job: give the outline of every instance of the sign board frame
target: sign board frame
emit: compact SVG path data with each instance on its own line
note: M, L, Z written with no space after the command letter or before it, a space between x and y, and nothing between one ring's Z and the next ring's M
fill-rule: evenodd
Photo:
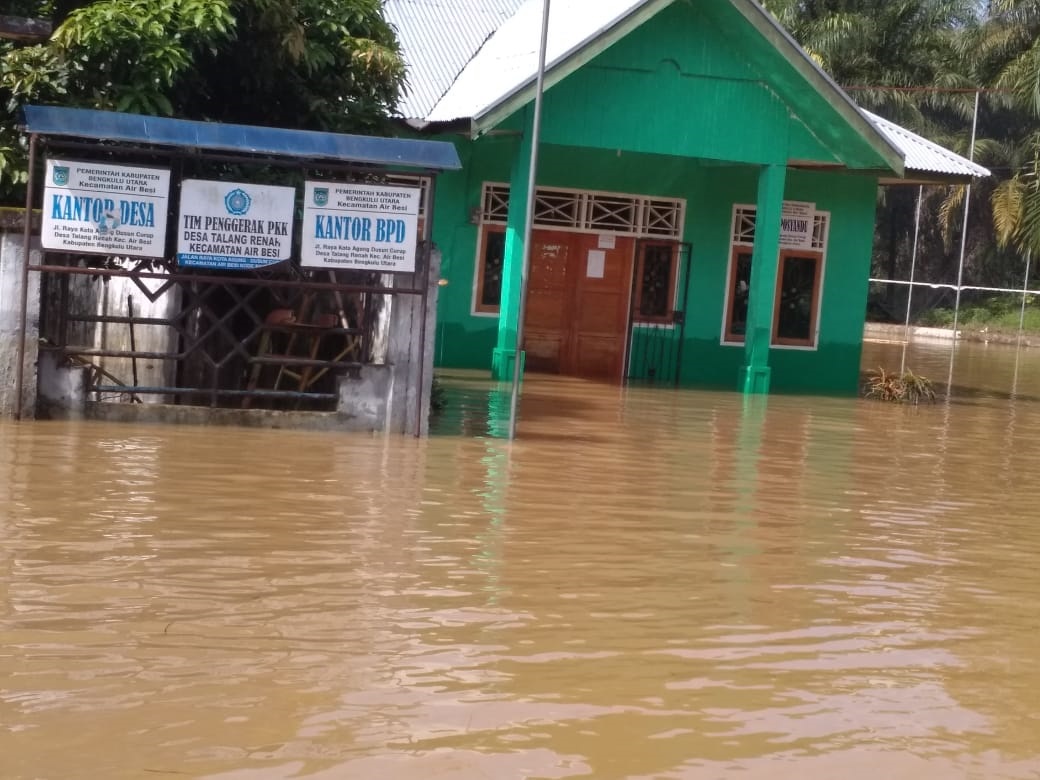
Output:
M41 245L45 250L133 257L163 258L166 254L167 230L169 208L170 168L117 164L49 157L46 161L41 227Z
M302 268L333 270L349 269L374 271L384 273L414 273L416 265L419 211L422 193L420 188L411 186L319 181L306 181L304 192L303 225L301 239L300 264Z
M201 179L185 179L181 181L180 201L178 213L176 259L179 267L225 270L252 270L282 263L293 258L293 238L297 188L289 186L261 185L243 182Z

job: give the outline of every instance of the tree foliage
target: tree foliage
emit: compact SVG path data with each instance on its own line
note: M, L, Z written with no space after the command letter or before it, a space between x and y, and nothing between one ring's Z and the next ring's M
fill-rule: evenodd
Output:
M1020 286L1024 252L1040 252L1040 0L797 0L767 0L766 4L816 60L863 105L987 166L995 175L972 186L966 247L966 275L977 285ZM931 281L955 280L965 203L965 187L927 188L923 202L920 258ZM916 193L897 189L883 194L879 207L874 273L894 279L907 277ZM971 145L976 93L980 95L975 144Z
M394 32L383 17L380 0L25 0L21 0L21 12L54 20L55 31L48 42L28 46L0 41L0 201L13 198L25 175L22 142L14 127L17 106L31 101L196 119L349 132L380 132L398 100L405 72Z

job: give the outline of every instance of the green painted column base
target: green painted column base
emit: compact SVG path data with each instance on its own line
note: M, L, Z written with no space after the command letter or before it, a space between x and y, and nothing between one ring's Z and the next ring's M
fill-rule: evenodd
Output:
M516 351L512 349L495 348L493 351L492 370L492 379L498 381L512 381L516 355ZM521 378L522 380L525 364L525 351L520 351L520 364Z
M770 390L771 370L770 366L745 366L743 370L742 387L744 394L768 394Z

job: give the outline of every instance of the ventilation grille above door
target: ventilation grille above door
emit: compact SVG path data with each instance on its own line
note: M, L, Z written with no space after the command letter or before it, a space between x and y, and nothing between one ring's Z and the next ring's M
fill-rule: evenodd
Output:
M737 204L734 208L732 239L732 244L753 246L754 242L757 206ZM823 251L826 247L829 222L829 213L818 211L814 215L813 233L811 241L811 249Z
M635 195L540 187L535 196L534 226L563 230L604 233L676 240L682 239L684 225L685 201L681 199L648 197ZM508 184L486 183L483 189L481 219L483 224L505 224L508 216L510 189Z

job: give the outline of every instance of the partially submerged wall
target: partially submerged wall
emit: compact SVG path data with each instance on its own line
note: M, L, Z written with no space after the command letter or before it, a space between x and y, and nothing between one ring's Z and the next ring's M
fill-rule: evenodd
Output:
M0 209L0 418L13 418L17 408L17 369L20 344L22 285L24 258L24 229L23 210ZM32 418L35 412L36 396L36 368L38 348L39 290L39 275L29 274L27 325L25 337L24 375L22 390L22 418ZM34 263L40 263L38 239L34 239L29 258Z

